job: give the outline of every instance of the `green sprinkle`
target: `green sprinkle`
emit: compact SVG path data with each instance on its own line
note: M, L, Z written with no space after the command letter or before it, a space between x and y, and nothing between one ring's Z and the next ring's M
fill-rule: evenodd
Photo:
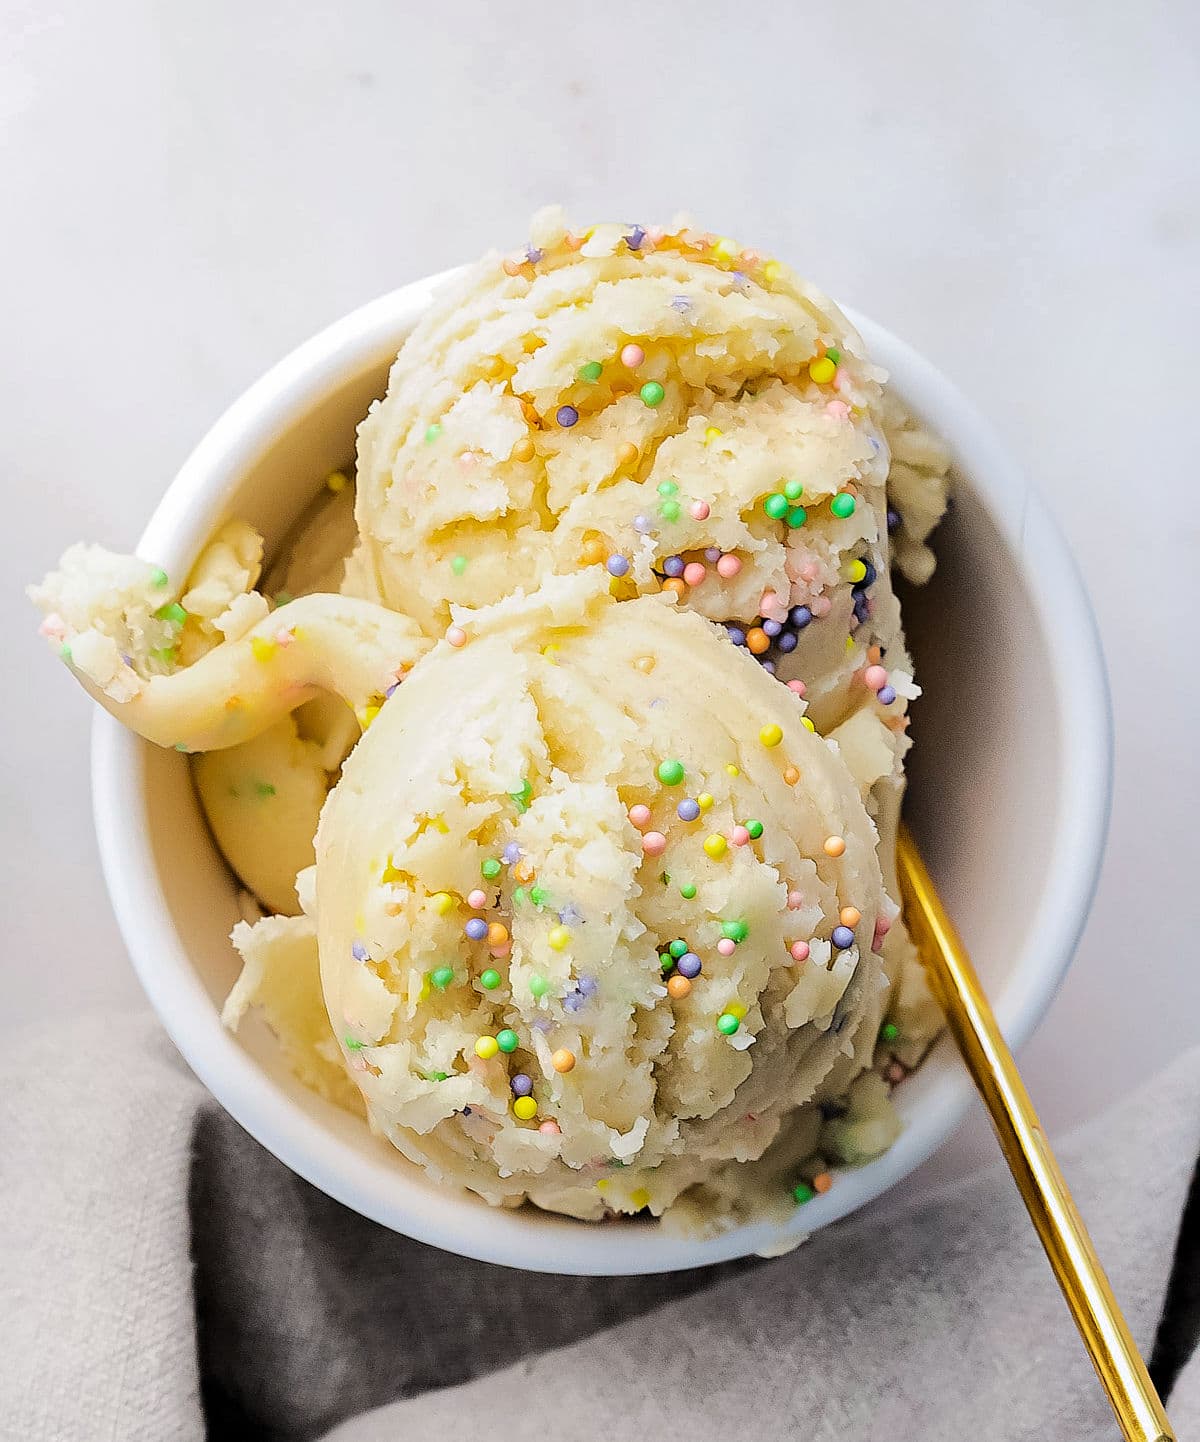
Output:
M657 491L660 496L669 497L676 495L679 488L677 483L671 480L665 480L657 484Z
M898 1025L892 1022L887 1022L881 1028L879 1034L879 1040L884 1043L892 1043L899 1039L901 1033Z
M673 958L677 959L685 955L688 950L688 946L687 942L681 939L676 939L669 944L668 951Z
M426 1079L435 1082L440 1082L447 1079L448 1074L442 1071L435 1071L428 1074Z
M186 754L190 754L190 749L185 743L176 743L174 749L178 752Z
M665 972L670 970L674 967L675 959L671 956L669 952L659 953L660 968Z
M716 1023L718 1031L723 1035L730 1036L737 1032L740 1026L739 1018L730 1013L722 1013L718 1018Z
M784 518L789 508L786 496L781 491L767 496L763 502L763 510L768 517L775 520Z
M518 907L524 904L528 898L526 890L523 886L519 886L512 892L512 899L514 907Z
M740 943L747 939L749 930L748 925L744 920L724 920L722 924L722 933L724 938Z
M797 529L803 526L807 520L807 510L801 506L793 506L788 509L784 518L787 526L791 529Z
M835 495L830 502L830 510L836 517L844 519L854 514L856 507L855 497L847 493L843 492Z
M826 347L825 353L826 357L836 365L840 364L842 356L840 350L835 347Z
M166 571L161 568L156 568L152 571L150 581L152 586L158 589L164 588L168 583L168 576Z
M681 508L680 503L676 500L670 499L663 502L660 508L660 514L663 519L669 522L674 522L679 520L681 512Z
M482 876L486 879L493 879L501 872L501 863L494 858L486 858L481 863L480 870Z
M783 493L788 500L795 501L801 497L803 490L802 482L792 480L785 484Z
M502 979L498 971L490 967L482 973L479 978L480 985L486 990L490 991L499 987Z
M508 793L510 799L519 813L524 814L528 809L532 788L531 784L527 779L522 781L520 787L514 791Z
M264 798L271 797L276 795L276 788L271 783L263 781L259 781L255 783L255 790L257 795Z
M343 1039L346 1047L349 1051L356 1052L362 1050L367 1044L347 1034Z
M695 885L689 882L681 884L679 888L680 894L683 898L689 900L694 899L697 893L697 889Z
M685 770L683 763L676 758L670 758L661 762L657 768L658 779L665 785L672 786L680 784L684 778Z
M655 408L660 405L665 395L664 387L657 381L647 381L641 388L639 393L642 401L648 408Z
M468 558L464 555L459 554L453 557L450 562L450 566L454 575L458 576L462 576L467 568L468 562Z
M585 382L594 383L600 379L603 371L603 364L599 361L589 361L580 367L578 373L580 379Z
M425 444L429 445L434 443L438 439L442 433L442 426L438 423L432 423L426 429L424 437Z
M66 663L71 663L73 659L73 654L72 649L69 643L64 642L59 649L59 655Z
M529 980L529 988L531 995L535 998L539 998L545 995L549 988L549 983L545 976L538 974L533 974Z
M810 1201L816 1196L816 1192L811 1186L806 1183L801 1182L792 1189L792 1195L796 1203L802 1205Z
M454 981L454 972L451 966L441 966L432 971L429 978L433 986L443 991Z
M530 899L534 906L540 908L544 906L549 898L546 889L539 886L535 886L530 889L529 895Z
M496 1037L497 1043L501 1051L510 1054L516 1050L519 1045L519 1038L513 1030L506 1028L497 1033Z
M168 665L173 664L176 654L176 646L168 646L155 649L150 652L152 658Z
M177 625L183 625L187 618L187 612L178 602L165 605L157 610L154 614L157 619Z
M763 835L764 828L762 823L756 819L749 819L744 824L751 838L757 840Z

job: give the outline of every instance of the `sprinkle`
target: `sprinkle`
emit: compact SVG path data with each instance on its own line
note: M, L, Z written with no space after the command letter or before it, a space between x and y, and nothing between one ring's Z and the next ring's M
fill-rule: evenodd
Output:
M755 655L760 655L766 652L770 646L770 639L761 627L752 627L746 633L746 644L751 653Z
M879 1040L884 1043L891 1043L897 1041L900 1036L900 1029L898 1025L892 1022L887 1022L881 1028L879 1034Z
M573 427L579 421L579 411L571 405L563 405L556 411L556 420L560 427L567 428Z
M479 910L485 907L487 903L487 894L481 889L473 889L466 898L468 906L475 910Z
M676 965L679 974L691 980L700 974L702 967L701 959L693 952L689 951L679 958Z
M353 1052L359 1052L368 1044L347 1034L343 1039L344 1044L347 1049Z
M725 855L727 848L726 838L718 833L708 835L703 844L704 850L712 860L719 860Z
M780 279L783 273L783 266L778 260L767 260L762 267L762 278L767 284L771 284Z
M802 605L798 605L789 611L789 621L798 630L803 629L809 625L813 618L813 613L809 607Z
M845 950L854 944L854 932L848 927L840 925L832 929L831 940L834 946L841 950Z
M824 840L823 849L826 855L832 858L840 858L846 850L846 844L843 838L837 835L831 835Z
M721 557L722 553L718 547L709 547L704 550L705 561L711 564L715 564ZM692 508L694 513L695 507Z
M536 999L538 999L545 995L549 989L549 982L546 977L540 974L532 974L529 980L529 989L532 996Z
M717 573L724 579L731 579L737 576L742 568L743 563L739 557L733 554L727 553L720 557L716 564Z
M856 507L855 497L847 492L840 492L834 496L830 502L830 509L836 517L844 519L848 518L854 514Z
M726 629L728 637L735 646L745 646L747 642L747 636L745 630L731 623L726 623Z
M737 943L747 940L749 932L748 923L741 919L722 920L722 932L723 936Z
M796 910L801 908L804 902L803 893L798 890L794 889L788 892L787 901L788 910Z
M685 774L685 769L682 762L675 758L669 758L659 763L656 773L659 779L664 785L673 786L682 782Z
M658 494L663 497L671 497L677 494L679 488L676 482L668 479L658 483L656 489Z
M680 819L686 822L693 822L700 816L700 808L698 802L689 798L680 802L677 807L677 814Z
M429 978L434 987L444 991L454 981L454 972L451 966L441 966L432 971Z
M525 463L533 459L535 452L533 441L528 437L523 437L516 442L510 457L520 463Z
M668 947L668 951L672 959L677 960L689 951L689 947L685 941L677 938L670 943Z
M740 1029L740 1020L730 1012L726 1011L717 1018L716 1026L718 1031L725 1036L732 1036Z
M798 782L800 778L800 772L795 766L788 766L783 773L783 778L786 784L790 786L795 786Z
M512 1109L514 1114L519 1120L526 1121L532 1120L536 1116L538 1108L537 1103L531 1096L521 1096L514 1099L512 1103Z
M450 568L455 576L462 576L467 568L468 562L468 558L464 555L460 554L454 556L450 562Z
M562 1132L558 1123L551 1118L539 1124L538 1130L540 1134L553 1135L558 1135Z
M863 680L866 686L873 691L879 692L887 683L887 671L880 665L874 664L867 667L863 673Z
M465 631L457 625L453 625L446 630L445 638L449 645L456 648L460 648L466 644L467 638Z
M551 1064L558 1073L565 1074L571 1071L576 1066L576 1057L569 1049L559 1048L551 1055Z
M880 689L877 694L877 698L882 705L890 705L896 700L896 690L890 685L886 685Z
M773 639L779 636L782 630L782 624L776 620L767 619L762 622L762 630L768 637Z
M806 1183L802 1182L796 1185L792 1190L792 1195L795 1202L800 1205L810 1202L816 1195L815 1189Z
M793 960L797 963L802 963L807 960L810 954L810 948L808 943L802 940L797 940L790 946L790 954Z
M735 941L727 937L723 937L717 943L717 949L719 954L725 957L730 957L735 953L737 945Z
M750 837L747 828L741 825L735 825L731 831L729 839L732 844L736 847L742 847L749 843Z
M707 574L706 567L700 562L690 562L685 566L682 577L686 585L690 587L696 587L703 583Z
M642 841L642 848L644 853L649 856L658 856L664 853L667 845L667 839L664 834L656 831L649 831L644 834Z
M819 1194L823 1194L829 1191L833 1183L833 1179L832 1174L826 1171L818 1174L812 1178L812 1188Z
M758 738L763 747L773 748L781 743L783 736L782 728L773 722L760 729Z
M713 257L719 261L729 263L738 257L739 249L737 243L728 237L721 237L712 247Z
M887 528L889 535L898 530L902 524L902 518L901 513L893 508L889 507L886 514Z
M480 974L479 981L481 986L486 990L493 990L499 987L502 979L499 972L493 968L489 968Z
M856 586L866 578L867 568L864 562L860 559L856 559L849 564L845 572L844 578Z
M166 571L161 568L155 568L151 573L150 584L157 589L161 589L166 587L168 583L168 576Z
M789 508L787 499L783 493L772 493L766 497L762 504L763 510L768 517L775 520L783 519Z
M681 883L679 889L681 897L687 900L694 899L697 893L697 889L694 883Z
M610 575L616 578L624 577L628 573L630 566L629 560L625 556L615 552L606 559L606 568Z
M640 251L648 233L641 225L635 225L632 231L624 237L628 249L635 252Z
M70 664L73 659L73 654L72 649L69 643L65 642L60 647L58 653L61 659ZM178 745L176 749L182 749Z
M525 1073L517 1073L510 1079L510 1087L514 1095L518 1097L529 1096L533 1088L533 1079Z
M793 506L788 509L785 516L785 523L791 529L797 529L803 526L807 520L807 510L801 506Z
M352 943L351 952L353 958L360 963L365 962L369 959L369 953L365 945L360 940L356 940Z
M667 990L670 997L675 1000L680 1000L688 996L692 989L691 981L683 975L674 975L667 982Z
M618 447L617 456L618 465L628 468L634 465L639 458L638 446L630 442L624 442Z
M481 918L472 918L465 925L464 932L471 940L483 940L487 935L489 925Z
M624 346L620 353L620 360L622 365L631 370L635 370L644 362L645 356L643 348L635 343L629 343ZM657 401L646 401L647 404L657 404ZM659 400L662 398L660 387ZM647 399L643 394L643 400Z
M495 1040L499 1049L507 1054L514 1052L519 1045L519 1038L513 1030L506 1028L497 1033Z
M660 405L665 395L664 387L658 382L650 381L642 385L639 394L642 401L648 408L655 408Z
M532 785L526 778L517 789L508 793L509 798L519 813L523 814L528 810L530 797L532 793Z
M505 864L509 866L514 866L521 856L521 852L519 844L514 841L506 844L502 853L502 859Z
M714 804L714 797L709 793L701 793L696 799L701 812L709 811Z
M639 803L630 808L628 814L630 822L639 830L643 830L650 820L651 814L649 807Z
M826 356L810 362L809 369L810 378L819 385L829 384L833 379L836 373L836 365Z
M481 863L480 868L482 876L486 879L493 879L500 874L501 864L496 858L485 858Z
M569 928L559 925L552 928L548 934L547 939L550 946L556 950L563 950L568 946L571 936Z
M496 948L504 946L509 940L509 933L506 926L499 922L491 922L487 928L487 940L490 947Z
M633 519L633 528L640 534L647 534L652 528L652 523L649 517L642 514L638 514Z
M815 733L816 730L814 722L807 715L801 718L802 724L809 732Z
M491 1035L479 1036L474 1045L474 1049L477 1056L484 1060L488 1060L495 1057L500 1048L496 1037Z
M531 901L535 907L541 908L548 899L548 893L545 888L539 886L535 886L530 889L529 896Z
M853 930L858 926L861 920L861 913L858 908L851 906L846 906L841 909L839 916L841 924Z
M672 522L677 521L681 513L681 508L678 501L672 499L663 502L660 507L660 513L663 519Z
M276 643L261 636L251 636L250 641L252 653L256 660L263 663L267 662L273 655L277 649Z
M603 364L599 361L590 361L585 363L579 368L578 375L583 382L593 383L599 380L603 372Z
M335 470L327 476L325 483L330 492L336 494L344 490L348 484L348 478L344 472Z

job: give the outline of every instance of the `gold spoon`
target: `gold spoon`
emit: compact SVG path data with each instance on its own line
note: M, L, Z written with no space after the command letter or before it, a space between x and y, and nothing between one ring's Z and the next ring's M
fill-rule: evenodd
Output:
M909 830L901 825L897 849L897 869L906 922L960 1052L987 1107L1007 1162L1127 1442L1175 1442L1175 1434L1124 1318L963 943L943 905Z

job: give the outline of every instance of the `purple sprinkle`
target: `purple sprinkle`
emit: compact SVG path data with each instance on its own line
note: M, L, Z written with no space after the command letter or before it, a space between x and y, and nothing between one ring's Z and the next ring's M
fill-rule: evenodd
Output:
M813 619L811 610L807 606L799 605L792 608L789 615L790 623L798 630L803 630Z
M387 688L385 692L385 699L391 697L397 689L399 689L400 682L397 681Z
M640 225L635 225L631 233L625 237L626 243L628 248L633 251L639 251L644 241L646 232Z
M900 528L903 522L901 513L890 506L887 510L887 530L890 535Z
M704 552L705 560L710 564L714 564L719 561L723 553L718 547L707 547Z
M740 286L748 284L748 278L745 273L739 270L733 270L731 274L732 279Z
M522 1073L514 1074L509 1082L514 1096L521 1097L530 1095L533 1088L533 1081L529 1075Z
M854 593L853 610L855 618L859 624L863 624L867 620L869 613L869 603L864 595L858 592Z
M584 922L584 916L572 902L568 902L563 908L558 911L558 920L565 925L572 925Z
M692 307L692 303L688 296L682 295L676 295L670 303L672 308L680 313L687 313Z
M630 563L626 557L617 553L609 556L606 562L606 568L611 576L619 578L625 576L628 572Z
M779 635L776 641L776 647L781 654L790 654L797 647L797 637L794 631L785 631Z
M503 848L502 857L504 863L511 866L520 860L521 856L521 850L517 842L510 842Z
M777 666L775 661L771 660L762 661L762 669L768 674L774 676L777 671Z
M359 962L366 962L369 958L369 953L366 947L361 941L355 940L352 944L351 950L353 958Z
M831 939L834 946L842 950L849 948L854 942L854 933L851 928L841 925L833 929Z
M633 519L633 528L640 534L647 534L652 528L652 523L649 517L643 514L638 514Z
M543 258L543 251L530 244L526 248L526 258L528 262L533 265L537 265Z
M690 980L699 975L702 969L702 964L699 956L689 951L676 961L676 968L679 973Z
M471 940L480 940L487 936L488 928L487 922L480 918L471 918L465 925L465 933Z
M598 983L595 978L588 976L582 976L577 983L579 992L585 997L589 997L595 994L598 988Z
M548 1019L538 1019L533 1022L533 1028L544 1034L551 1030L555 1023Z
M737 646L744 646L746 643L746 634L743 629L735 625L727 624L726 629L729 639Z
M776 637L782 632L782 624L776 620L766 619L761 622L761 628L768 637Z
M584 1005L584 999L576 990L567 994L563 1000L563 1006L565 1010L571 1013L577 1012Z
M680 819L686 822L696 821L700 813L699 804L694 800L689 798L682 801L678 804L677 813Z
M126 653L122 653L122 660L126 666L133 667L133 660L132 656Z
M675 578L682 576L685 567L685 563L680 555L672 555L666 559L663 565L664 572L668 577Z
M470 1106L463 1106L461 1114L464 1117L468 1117L472 1114Z
M556 419L559 426L566 428L574 427L579 418L579 414L576 408L570 405L563 405L557 410Z
M893 704L896 699L896 690L890 685L886 685L878 691L877 696L880 703L886 706Z

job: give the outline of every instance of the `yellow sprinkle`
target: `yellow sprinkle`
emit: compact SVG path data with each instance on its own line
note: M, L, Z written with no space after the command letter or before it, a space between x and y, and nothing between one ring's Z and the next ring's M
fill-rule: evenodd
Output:
M496 1037L489 1035L479 1036L474 1045L475 1054L484 1061L496 1056L499 1051L499 1045Z
M341 471L333 471L326 479L326 485L329 491L335 494L339 493L345 489L349 483L348 477Z
M557 950L564 950L570 942L571 932L566 926L559 925L551 929L547 938L550 946Z
M630 1193L629 1201L631 1205L640 1210L648 1205L650 1201L650 1193L644 1188L638 1188Z
M554 644L548 644L542 648L541 653L552 665L558 665L558 655L560 648Z
M762 267L762 277L768 284L773 283L781 277L783 272L783 267L779 261L775 260L768 260Z
M596 1181L596 1188L602 1190L607 1188L610 1184L609 1178L602 1178Z
M656 666L656 658L651 655L645 655L635 658L633 663L635 668L644 674L648 674L652 673Z
M703 848L710 858L717 860L725 855L727 848L727 842L725 837L717 832L708 836L703 843Z
M520 1120L525 1121L531 1120L537 1115L538 1105L532 1096L523 1096L514 1099L512 1105L513 1114Z
M760 729L759 740L764 747L772 748L780 744L783 738L783 733L781 727L773 722Z
M740 776L740 769L734 764L731 763L726 765L726 772L731 777L736 777Z
M257 661L266 662L271 658L277 649L277 643L261 636L252 636L250 642L252 653Z
M739 247L735 241L728 237L720 237L712 248L714 257L722 262L731 262L739 256Z
M716 427L711 426L706 429L704 437L704 445L710 445L715 440L721 437L723 434L722 430Z
M823 385L831 382L836 374L836 365L825 356L811 362L809 366L809 373L811 378L815 383Z
M807 716L800 718L805 728L811 732L815 732L816 728L814 722Z
M362 731L367 729L378 715L381 709L378 705L373 705L365 708L360 712L358 717Z
M712 795L708 793L701 793L697 798L697 803L702 812L710 810L714 804L714 799Z
M854 585L865 579L867 573L865 563L860 559L855 559L849 566L844 577Z
M740 1022L745 1016L748 1008L740 1002L735 1001L725 1006L725 1012L736 1017Z
M439 891L430 898L437 915L447 915L454 907L453 897L447 892Z

